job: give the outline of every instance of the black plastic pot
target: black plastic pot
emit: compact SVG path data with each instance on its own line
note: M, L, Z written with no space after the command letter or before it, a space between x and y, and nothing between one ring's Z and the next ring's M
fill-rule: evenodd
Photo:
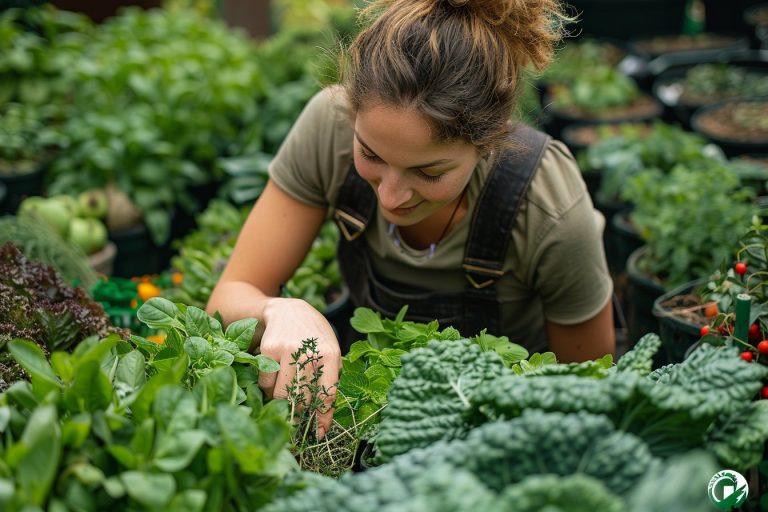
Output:
M699 64L724 64L741 68L748 72L768 75L768 62L764 53L752 51L742 51L721 54L715 58L693 63L687 63L672 66L655 78L652 87L652 95L664 105L666 112L665 119L670 122L678 122L686 129L691 130L691 118L694 112L705 105L705 103L695 104L681 102L682 87L677 84L683 81L687 72ZM723 98L721 98L707 103L715 103Z
M626 259L619 261L617 244L614 228L612 227L614 217L621 212L629 208L628 203L606 203L595 197L593 200L596 209L602 213L606 221L603 237L607 261L610 271L615 274L622 273L625 269L625 265Z
M743 97L727 100L704 106L696 110L691 117L691 129L722 148L725 154L729 157L734 157L746 154L757 154L768 153L768 136L760 140L751 140L745 139L738 133L732 133L732 135L727 137L722 135L713 133L704 127L701 122L702 118L721 108L732 105L746 103L760 104L763 105L768 104L768 97Z
M750 35L752 47L756 49L765 48L768 37L768 24L758 22L755 18L756 14L768 11L768 3L763 2L743 10L742 20L748 28L746 32Z
M7 194L7 189L6 185L2 182L0 182L0 213L4 212L5 210L5 202Z
M117 252L113 266L113 275L126 278L159 273L167 268L170 258L170 251L168 245L161 247L155 245L148 230L144 225L140 225L122 230L109 232L109 239L116 244Z
M579 14L578 32L586 36L601 37L612 37L623 40L643 35L652 35L678 32L682 30L685 13L686 0L566 0L572 8L571 14Z
M0 174L0 183L6 188L4 201L0 201L0 214L4 213L15 214L19 206L23 199L29 196L37 196L42 195L43 189L43 179L45 166L41 164L31 171L14 174Z
M644 257L646 247L642 246L634 251L630 256L627 262L628 288L628 345L630 349L645 333L659 333L659 325L658 318L653 315L654 301L666 292L663 285L656 279L642 271L638 266L638 261Z
M679 316L674 316L673 309L663 304L689 294L706 281L706 277L682 285L658 297L654 302L652 313L659 320L659 334L662 341L662 347L655 361L660 365L682 362L693 345L701 338L700 331L702 326Z
M333 302L329 304L323 309L322 313L334 329L337 337L342 345L346 345L340 335L347 332L351 327L349 322L354 310L353 306L350 299L349 289L343 284L341 293ZM346 353L349 347L342 347L342 353Z
M609 261L609 268L612 263L614 269L624 270L631 254L644 245L645 242L629 219L629 208L625 208L614 214L610 223L607 227L610 231L614 252L612 262Z
M750 27L744 19L744 11L751 7L760 3L765 0L703 0L703 4L705 9L705 30L711 32L729 32L748 33Z
M363 438L359 443L355 455L353 469L354 472L361 472L377 466L370 462L374 454L374 445Z
M649 107L648 111L640 114L619 114L611 116L600 117L594 116L582 116L563 110L556 108L549 97L544 102L548 105L545 109L546 120L544 126L544 130L553 137L557 139L562 139L565 129L572 125L594 125L622 123L651 122L661 116L663 112L663 106L656 99L649 95L645 95L648 101Z

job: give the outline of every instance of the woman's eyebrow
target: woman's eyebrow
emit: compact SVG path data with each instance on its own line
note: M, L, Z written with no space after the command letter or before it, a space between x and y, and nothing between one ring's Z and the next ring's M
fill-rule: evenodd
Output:
M411 166L406 169L411 170L416 170L426 168L453 162L449 159L442 158L425 164ZM369 152L378 157L378 154L373 150L363 141L355 129L354 134L360 144Z

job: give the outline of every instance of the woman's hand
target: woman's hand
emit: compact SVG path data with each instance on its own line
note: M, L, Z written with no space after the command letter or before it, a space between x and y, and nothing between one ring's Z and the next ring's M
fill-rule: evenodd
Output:
M264 309L265 330L261 339L260 353L276 360L281 365L278 372L260 375L258 383L268 397L287 399L287 388L293 382L298 366L293 363L292 356L301 347L304 340L311 338L317 339L316 355L320 358L313 368L306 368L304 377L309 381L312 377L312 372L322 367L322 374L318 382L321 388L327 391L320 396L324 404L323 410L317 410L318 418L317 438L323 438L330 428L333 412L332 407L334 403L341 364L340 348L333 329L323 315L303 300L288 298L271 298L267 303Z

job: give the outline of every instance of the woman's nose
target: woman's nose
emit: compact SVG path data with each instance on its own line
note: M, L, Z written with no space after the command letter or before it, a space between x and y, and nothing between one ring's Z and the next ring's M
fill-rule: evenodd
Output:
M390 169L383 173L377 186L377 195L381 206L385 209L390 210L407 205L413 195L412 191L407 186L402 176L398 171Z

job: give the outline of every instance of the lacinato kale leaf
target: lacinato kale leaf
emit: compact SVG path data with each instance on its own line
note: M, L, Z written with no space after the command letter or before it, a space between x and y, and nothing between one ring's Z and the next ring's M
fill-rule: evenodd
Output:
M495 382L503 375L514 375L504 365L500 357L495 352L482 352L480 347L465 340L441 343L433 341L424 349L415 350L402 358L403 367L399 376L394 382L388 394L389 406L382 412L382 422L376 437L377 458L381 463L414 448L426 446L438 440L460 437L467 431L469 426L464 419L465 412L471 405L471 398L478 389L495 386Z

